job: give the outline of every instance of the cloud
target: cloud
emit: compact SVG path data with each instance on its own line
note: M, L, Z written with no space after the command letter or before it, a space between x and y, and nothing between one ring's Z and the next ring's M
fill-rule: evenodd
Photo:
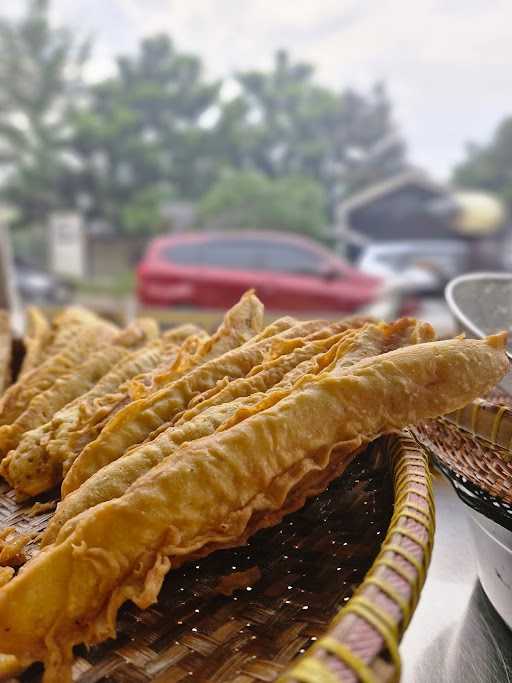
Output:
M112 70L114 54L134 50L141 36L163 31L172 35L179 48L201 54L210 76L224 76L238 70L270 66L274 50L285 46L295 58L312 62L321 81L336 88L352 85L367 89L375 79L385 79L394 101L396 117L410 146L411 159L436 174L444 176L463 153L464 144L467 139L486 139L502 116L512 113L512 87L509 74L512 63L512 43L510 35L512 4L507 0L395 0L222 0L53 0L53 19L80 32L96 34L95 55L89 73L92 78L101 78ZM14 11L20 0L3 0L1 12Z

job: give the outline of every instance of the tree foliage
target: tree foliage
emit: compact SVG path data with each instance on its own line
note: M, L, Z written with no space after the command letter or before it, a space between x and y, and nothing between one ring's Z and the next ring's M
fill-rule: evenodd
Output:
M196 198L209 186L213 161L204 154L208 133L201 124L201 118L215 103L219 87L218 83L208 83L203 80L201 63L198 58L177 52L168 36L158 36L142 41L138 56L118 58L116 76L90 88L90 105L73 119L73 149L81 164L81 171L76 178L76 192L84 195L90 217L103 219L123 230L147 232L161 228L158 206L177 197Z
M462 187L486 190L500 196L512 213L512 116L504 119L497 128L490 142L486 145L469 144L467 148L466 159L454 168L453 181Z
M293 63L286 52L278 51L271 72L251 71L236 76L240 91L239 96L225 104L215 132L220 157L224 156L224 162L236 168L253 169L274 178L297 174L312 178L324 186L331 214L338 199L403 170L406 162L404 144L397 134L392 119L390 102L383 84L376 84L367 96L350 89L337 93L318 85L313 79L314 71L311 65L301 62Z
M118 57L113 77L84 87L80 72L88 53L88 44L73 41L68 31L51 27L48 18L48 0L26 0L26 14L19 20L0 21L0 165L4 195L18 208L22 223L43 222L51 211L74 206L90 220L99 220L124 233L147 233L162 230L162 207L174 200L202 200L202 215L211 220L238 222L240 227L277 227L315 233L333 217L337 200L401 170L405 163L404 147L395 130L389 99L383 86L378 84L366 95L349 89L337 92L317 84L311 64L291 60L286 52L279 51L270 70L251 70L235 75L239 94L228 99L222 96L221 83L206 79L200 57L178 51L169 36L159 35L143 40L135 54Z
M201 202L200 211L203 221L210 226L221 228L262 229L293 231L321 237L326 224L325 197L322 186L313 180L302 176L290 175L275 179L254 171L242 171L226 175L207 193Z
M87 57L89 46L88 42L76 43L68 31L51 27L48 20L48 0L28 0L26 14L16 21L0 20L0 162L5 179L1 195L18 208L21 223L44 221L49 212L65 204L67 193L67 181L70 161L66 154L69 134L68 116L80 99L82 90L81 69Z

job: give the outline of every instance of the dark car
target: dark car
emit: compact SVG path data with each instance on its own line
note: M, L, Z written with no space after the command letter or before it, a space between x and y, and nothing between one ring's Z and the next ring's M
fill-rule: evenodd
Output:
M18 257L14 258L14 269L17 289L22 300L29 303L54 305L58 306L67 304L73 297L74 289L71 283L37 267Z
M225 308L231 305L248 289L253 288L268 308L283 311L329 311L352 312L375 302L382 290L382 280L364 273L349 265L327 249L307 238L272 232L245 231L237 234L231 232L193 233L157 238L151 242L137 272L138 299L142 304L157 306L187 305L208 308Z

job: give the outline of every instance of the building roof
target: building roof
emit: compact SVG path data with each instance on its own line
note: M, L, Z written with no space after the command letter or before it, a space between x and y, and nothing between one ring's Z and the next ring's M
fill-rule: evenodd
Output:
M446 190L443 185L434 181L424 172L419 169L412 169L394 176L387 180L373 185L360 192L353 195L339 204L337 213L339 217L345 216L351 211L366 205L398 189L408 185L412 185L426 189L436 193L445 194Z

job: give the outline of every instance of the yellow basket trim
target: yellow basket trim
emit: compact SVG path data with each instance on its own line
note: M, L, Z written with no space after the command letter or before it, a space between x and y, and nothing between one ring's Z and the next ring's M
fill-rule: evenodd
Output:
M424 540L411 530L407 528L399 526L394 527L394 532L399 534L410 539L419 546L426 552L428 551L428 540Z
M419 560L401 546L395 543L391 543L386 546L386 550L392 552L401 556L415 568L417 573L417 580L419 580L420 586L423 585L425 577L425 571L423 566Z
M495 416L493 422L491 433L491 441L496 443L496 441L500 426L504 415L507 411L507 406L500 406L500 407Z
M370 612L377 619L383 623L390 633L398 637L399 633L399 627L390 614L382 607L371 601L369 598L362 594L357 594L351 599L352 606L359 605ZM351 605L346 606L350 609Z
M376 678L373 672L363 660L352 652L348 647L342 644L329 635L319 641L319 646L335 656L353 671L357 674L358 678L361 683L376 683Z
M476 427L478 418L478 414L480 411L481 406L478 402L474 402L472 407L471 418L471 432L476 435Z
M435 515L435 511L433 499L428 492L426 494L416 489L409 489L400 495L395 502L395 510L401 510L405 507L412 507L421 511L430 516L430 522L428 526L433 522ZM427 504L428 514L427 510L416 503L408 500L408 497L413 494L423 498Z
M418 514L416 511L412 510L405 509L405 505L404 508L401 512L400 516L409 519L413 520L417 522L422 525L426 529L428 529L428 514L418 506L418 509L421 511L422 515Z
M411 617L411 609L409 603L389 582L378 576L372 575L373 576L366 576L365 583L374 585L399 606L402 613L402 619L403 629L405 629L409 622Z
M410 574L400 565L394 560L388 557L382 557L377 558L376 564L379 566L385 566L392 570L406 581L411 589L411 598L414 608L419 600L419 589L416 577ZM383 551L385 554L386 550Z
M388 436L387 449L392 463L394 498L394 512L378 555L369 571L352 598L337 614L331 622L331 628L347 615L353 614L365 621L382 637L394 667L397 680L400 674L400 658L398 648L399 637L409 622L418 601L430 555L434 529L435 510L428 456L422 446L408 434ZM302 683L330 683L334 674L313 655L319 646L335 655L357 674L362 682L374 683L377 679L369 667L363 663L370 678L365 680L360 659L351 651L350 647L326 635L317 642L297 663L286 676L286 680L293 679ZM399 623L387 612L374 604L365 594L365 588L374 584L401 610L402 618ZM379 567L387 567L406 582L410 590L410 598L403 596L385 579L375 575ZM422 549L422 562L396 542L392 538L403 531L403 536L408 537ZM406 518L413 519L427 531L427 539L421 539L411 530L405 529L403 523ZM397 562L392 553L398 555L410 565L410 570ZM410 499L413 495L419 497L425 504Z
M376 616L379 612L369 610L366 605L357 602L354 604L349 603L346 608L349 613L355 614L361 618L374 628L377 633L381 636L386 646L397 673L397 678L399 679L401 665L398 647L398 634L395 629L391 631L383 620Z
M295 680L301 683L340 683L339 679L325 664L315 657L308 656L300 659L297 663L286 675L286 677L281 677L278 681Z

